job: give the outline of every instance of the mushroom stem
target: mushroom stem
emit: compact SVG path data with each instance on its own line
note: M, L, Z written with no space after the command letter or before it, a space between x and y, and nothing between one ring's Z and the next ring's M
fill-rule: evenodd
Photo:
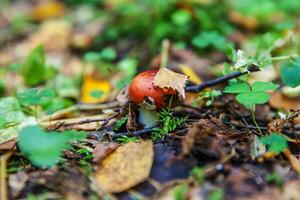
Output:
M146 106L142 105L139 110L139 123L145 127L143 128L149 128L153 127L157 125L159 120L159 113L157 111L153 110L148 110Z

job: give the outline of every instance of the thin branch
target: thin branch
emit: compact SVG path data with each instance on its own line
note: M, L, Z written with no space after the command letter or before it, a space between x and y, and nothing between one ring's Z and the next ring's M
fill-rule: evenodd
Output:
M151 133L154 129L155 127L151 128L146 128L144 129L131 132L127 132L117 133L113 135L112 136L113 139L116 139L122 136L143 136L143 135Z
M256 72L260 70L259 69L258 67L254 65L250 65L247 70L246 72L234 72L230 74L220 77L217 78L212 80L207 81L198 85L192 86L187 86L185 89L186 92L199 92L204 89L208 87L209 87L222 83L226 82L231 79L239 77L243 75L245 75L252 72Z

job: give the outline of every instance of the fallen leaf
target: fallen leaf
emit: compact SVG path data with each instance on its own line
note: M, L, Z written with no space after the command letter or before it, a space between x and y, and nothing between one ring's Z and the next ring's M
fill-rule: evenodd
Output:
M256 18L252 16L247 16L241 13L241 12L236 11L232 11L229 13L229 17L230 21L243 27L250 30L255 30L259 25L259 24Z
M58 20L48 20L42 23L37 32L29 36L31 37L24 42L17 46L18 52L21 55L25 55L28 51L29 50L41 44L43 44L47 52L50 51L61 51L66 50L66 49L69 45L70 41L70 37L72 29L71 24L65 20L61 20L57 19Z
M81 101L84 103L98 103L102 102L106 100L108 96L108 94L111 90L111 86L108 80L101 80L95 79L91 74L84 76L83 85L81 91ZM96 92L97 92L102 95L94 95L92 94Z
M126 190L140 183L149 177L153 161L153 144L151 140L147 140L136 143L131 142L121 146L103 160L100 164L99 170L95 174L97 182L102 188L108 192L114 193L118 193Z
M35 125L37 123L35 118L33 117L25 117L22 122L13 126L4 129L0 129L0 136L1 134L0 140L0 144L4 143L17 137L18 137L20 130L24 127L30 125Z
M283 109L288 112L290 111L290 109L296 110L300 110L300 98L293 98L293 99L285 97L284 95L279 92L272 92L271 95L270 100L269 102L272 107L279 109ZM295 119L295 120L297 124L300 124L300 117L299 117Z
M16 140L13 139L13 140L8 141L1 144L0 145L0 151L4 151L11 150L15 147L16 143Z
M153 83L156 86L162 88L170 88L175 89L184 99L185 97L185 92L184 90L185 84L188 79L189 78L185 75L177 73L165 68L161 68L158 73L155 75Z
M190 66L183 64L179 64L179 66L184 74L188 76L190 81L196 84L198 84L202 83L202 80L201 79Z
M61 2L51 1L47 1L37 6L32 10L31 15L34 20L42 21L43 20L56 17L62 16L64 13L64 6Z
M98 162L102 160L107 156L113 152L115 150L116 150L119 145L117 143L111 142L109 143L100 143L96 144L94 149L93 152L93 158L94 156L93 160L94 162Z

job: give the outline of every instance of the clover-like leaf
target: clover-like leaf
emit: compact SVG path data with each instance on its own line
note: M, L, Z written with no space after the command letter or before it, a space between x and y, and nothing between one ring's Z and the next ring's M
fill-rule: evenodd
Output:
M59 161L61 154L61 150L66 150L70 148L69 141L78 141L83 139L86 137L86 133L73 131L73 130L61 132L46 132L38 126L27 126L21 130L18 140L18 145L22 153L26 155L31 162L35 165L39 167L51 167Z
M258 82L254 82L251 87L252 89L252 91L257 92L272 90L274 90L278 88L280 86L277 84L275 84L271 82L264 82L256 81Z
M283 151L287 148L288 144L286 137L285 137L282 135L277 133L273 133L270 135L261 137L260 139L261 143L265 144L268 148L268 151L275 153L279 153Z
M238 82L233 84L232 84L228 86L224 89L224 93L233 93L231 94L239 93L243 93L250 92L250 88L248 84L243 82Z
M21 93L17 94L17 96L22 104L27 105L40 105L46 101L47 101L54 97L55 95L55 94L54 90L46 88L42 90L38 91L37 89L33 88L31 88Z
M251 109L253 105L259 104L263 104L267 102L268 102L269 98L269 94L265 92L250 92L246 93L242 93L237 95L236 98L239 103L243 104L246 108Z
M251 87L246 83L244 82L238 82L230 85L225 88L224 93L228 93L237 94L236 99L239 103L243 104L246 108L251 109L254 105L259 104L263 104L267 102L268 102L270 95L265 91L277 89L280 86L271 82L254 82Z

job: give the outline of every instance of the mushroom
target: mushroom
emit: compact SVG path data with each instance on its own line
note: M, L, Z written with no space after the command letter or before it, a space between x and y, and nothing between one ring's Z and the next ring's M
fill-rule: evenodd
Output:
M158 111L168 106L170 98L177 99L178 95L177 91L171 88L162 88L154 86L153 82L154 78L158 71L159 70L149 70L141 73L136 76L131 82L129 89L129 96L130 100L139 106L139 115L138 119L140 124L144 125L144 128L149 128L157 125L159 117Z

